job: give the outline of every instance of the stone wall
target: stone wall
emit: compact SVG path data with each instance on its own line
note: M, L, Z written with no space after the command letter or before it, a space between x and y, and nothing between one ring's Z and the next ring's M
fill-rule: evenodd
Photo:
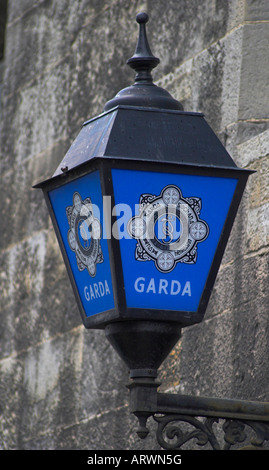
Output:
M148 34L152 50L162 61L154 73L154 80L182 102L186 111L201 111L239 166L256 170L249 180L220 270L204 322L184 330L182 339L166 360L160 371L161 390L175 390L187 393L236 398L269 400L269 319L268 267L269 237L269 163L269 66L268 61L269 9L267 0L31 0L9 0L5 39L4 72L2 80L0 138L1 206L0 267L0 449L158 449L153 435L141 442L135 434L136 421L128 411L128 371L107 342L102 331L87 331L83 328L41 192L31 189L33 184L50 176L75 138L85 120L100 113L105 103L121 89L133 82L133 73L124 63L134 52L137 36L136 12L147 11L149 15Z

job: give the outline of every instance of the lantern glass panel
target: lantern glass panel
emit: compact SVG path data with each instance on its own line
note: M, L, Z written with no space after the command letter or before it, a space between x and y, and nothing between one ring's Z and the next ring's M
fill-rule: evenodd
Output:
M49 197L55 217L63 247L66 254L65 258L70 267L69 271L73 277L86 318L114 308L114 299L105 222L104 218L103 203L99 171L97 170L54 189L49 192Z
M193 312L197 311L232 201L239 180L234 177L223 177L194 174L179 174L117 169L112 169L112 177L117 214L118 232L126 297L126 305L130 308L135 308ZM124 206L130 210L124 213Z

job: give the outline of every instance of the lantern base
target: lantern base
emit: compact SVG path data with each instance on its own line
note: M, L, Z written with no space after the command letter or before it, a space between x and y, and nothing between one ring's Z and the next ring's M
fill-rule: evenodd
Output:
M105 329L106 336L114 348L130 370L130 378L134 379L140 377L149 378L153 378L157 377L157 370L180 338L181 336L181 326L177 324L164 322L138 320L136 321L122 321L108 324Z

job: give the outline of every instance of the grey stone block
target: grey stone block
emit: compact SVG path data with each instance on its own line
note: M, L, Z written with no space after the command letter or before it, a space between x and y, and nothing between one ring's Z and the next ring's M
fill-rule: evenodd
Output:
M249 21L257 21L261 20L264 21L269 19L269 5L267 1L268 0L245 0L245 19Z
M156 71L156 76L159 77L169 72L179 65L182 61L194 56L201 51L226 34L229 15L229 7L228 2L213 2L209 1L201 2L184 0L177 4L172 0L162 0L157 3L153 0L147 1L148 12L151 19L149 25L149 32L154 52L161 60L161 64ZM160 42L160 36L163 38Z
M269 40L269 24L265 22L266 23L246 24L244 28L243 46L242 53L241 80L239 106L238 119L257 119L268 118L269 102L269 67L268 54L265 53Z

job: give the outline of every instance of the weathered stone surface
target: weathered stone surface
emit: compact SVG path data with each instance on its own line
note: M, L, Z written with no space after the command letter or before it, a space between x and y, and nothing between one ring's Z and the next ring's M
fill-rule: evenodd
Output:
M269 71L268 56L263 53L269 40L269 22L262 22L258 23L245 25L242 52L241 81L238 118L241 119L257 119L268 118L269 100Z
M244 139L244 142L240 143L237 148L237 164L243 167L252 167L252 165L255 161L261 159L259 158L265 159L268 157L268 153L269 131L267 130L262 132L258 135L253 137L251 135L249 139Z
M267 385L268 327L268 319L266 315L268 298L268 294L266 291L261 298L257 295L255 299L240 304L234 309L230 303L226 310L196 327L186 330L182 343L181 372L181 388L185 393L225 397L232 398L268 400Z
M245 16L246 20L251 21L256 21L260 20L264 21L269 19L269 6L267 1L265 0L261 0L258 2L254 0L246 0L245 3Z
M159 449L153 433L141 442L136 435L137 419L128 412L128 371L107 341L103 331L87 331L81 324L80 316L41 192L32 189L32 185L50 176L79 132L84 121L102 112L103 106L122 88L133 83L135 73L126 66L126 60L134 53L138 29L135 19L136 13L143 10L149 12L148 36L153 53L161 59L161 64L153 72L154 80L182 102L186 111L201 111L240 167L256 169L248 182L216 282L204 322L185 329L182 337L160 369L161 391L172 390L186 393L268 400L268 317L269 299L268 295L269 211L268 175L269 131L268 5L268 1L236 0L227 3L220 0L195 1L150 0L130 2L119 0L108 2L97 0L9 0L1 90L0 125L0 223L0 449ZM153 432L157 425L150 419L149 425Z
M219 1L215 2L209 1L200 2L183 0L176 8L177 11L175 15L175 5L173 0L156 2L149 0L147 5L151 20L149 24L150 37L154 46L154 53L163 60L155 74L166 74L173 68L181 63L183 59L185 60L195 55L205 49L218 39L225 35L227 31L227 24L229 17L229 3ZM206 23L204 20L205 16L207 19ZM162 41L159 40L161 34Z
M30 85L16 92L15 96L5 96L2 107L1 119L3 123L2 128L3 139L1 149L2 158L1 169L3 173L14 168L32 157L37 155L46 149L54 146L57 141L62 141L66 136L68 105L68 78L69 70L67 65L62 62L59 66L41 76L36 78ZM2 93L7 93L8 89L4 89Z
M186 111L195 111L204 113L206 119L215 132L219 132L222 128L237 120L238 106L240 87L241 51L242 44L243 28L240 27L214 43L208 48L203 50L193 57L187 60L181 65L161 79L158 83L165 88L177 99L181 101Z
M0 361L0 409L1 417L0 434L1 438L0 443L0 448L6 450L17 448L18 442L18 438L22 416L22 390L23 368L23 361L11 355L7 358Z

